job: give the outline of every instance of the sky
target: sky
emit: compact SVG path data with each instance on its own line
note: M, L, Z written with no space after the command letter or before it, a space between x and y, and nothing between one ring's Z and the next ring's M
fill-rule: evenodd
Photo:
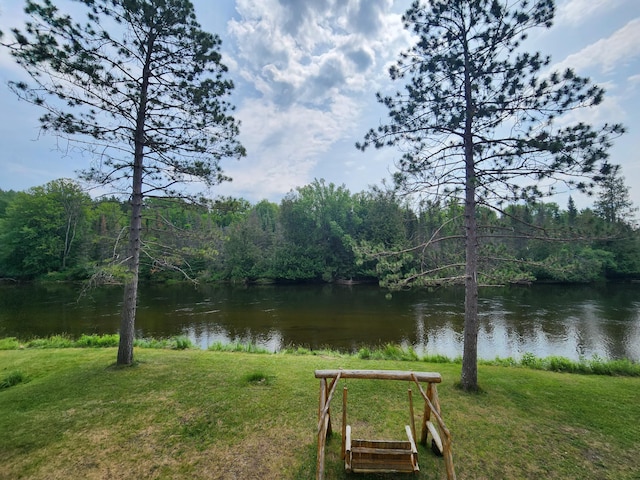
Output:
M242 197L254 203L264 199L279 202L288 192L318 179L347 187L353 194L388 180L401 153L393 148L361 152L354 147L369 129L386 121L387 109L376 102L375 92L393 92L399 87L389 80L388 69L415 39L402 27L401 16L410 4L410 0L192 0L202 29L221 36L223 59L236 86L230 100L236 107L235 117L240 121L240 140L248 152L242 160L224 160L221 167L234 181L215 187L209 194ZM554 67L571 67L606 88L605 101L596 108L580 112L576 118L596 125L622 122L627 130L610 151L610 162L620 164L635 207L640 205L640 0L558 0L554 27L533 32L523 47L551 55ZM8 81L26 78L4 49L0 49L0 189L24 190L60 178L75 178L75 171L87 167L89 159L71 153L52 136L40 134L38 120L42 113L36 106L18 100L6 85ZM0 28L8 41L11 27L24 26L23 0L0 0ZM579 208L591 207L594 199L565 191L550 199L565 209L571 193ZM55 1L62 10L70 3L66 0Z

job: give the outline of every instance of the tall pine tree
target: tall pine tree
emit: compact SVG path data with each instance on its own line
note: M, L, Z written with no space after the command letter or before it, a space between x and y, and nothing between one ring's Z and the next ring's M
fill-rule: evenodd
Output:
M622 125L606 125L596 128L584 123L568 124L559 120L565 113L599 104L603 100L604 91L570 69L560 72L545 72L551 59L539 53L527 53L520 47L530 29L551 27L555 9L553 0L526 1L486 0L433 0L427 3L415 1L404 16L405 25L417 36L417 42L390 70L391 79L402 84L404 89L391 96L378 95L378 100L389 109L389 122L367 132L358 148L393 146L400 148L404 154L397 164L396 183L403 191L460 199L464 204L465 269L461 274L465 284L464 346L461 385L466 390L477 390L478 278L481 273L478 268L479 236L476 216L478 205L492 206L504 201L529 200L553 193L553 185L564 184L586 192L611 169L606 159L612 138L623 132Z
M221 62L219 37L202 30L196 19L193 6L189 0L75 0L86 10L86 21L80 22L62 12L49 0L40 2L27 0L25 11L31 18L23 30L13 29L15 41L4 44L32 79L32 83L14 82L11 87L22 98L44 109L46 113L40 118L42 128L65 138L93 154L93 163L84 173L85 178L98 184L119 186L128 192L132 208L129 234L128 273L125 280L125 291L117 363L125 366L132 363L140 255L142 246L141 219L144 197L148 195L179 195L178 185L186 181L198 180L212 186L226 179L219 164L224 157L242 157L245 149L237 142L238 124L230 114L232 107L226 98L234 86L225 76L227 69Z

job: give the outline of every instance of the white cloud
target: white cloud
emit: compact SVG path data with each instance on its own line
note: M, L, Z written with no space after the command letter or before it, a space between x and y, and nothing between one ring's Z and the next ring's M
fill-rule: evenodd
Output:
M400 15L392 12L392 0L317 0L313 2L302 2L291 0L238 0L235 8L240 17L228 21L228 33L233 39L234 70L259 93L247 99L235 115L242 121L241 138L249 154L237 167L228 166L224 168L234 179L233 186L256 197L272 197L310 182L321 166L344 170L339 158L326 160L338 143L360 135L358 122L366 104L375 102L374 93L387 78L386 64L395 59L399 51L409 45L409 35L402 27Z
M363 91L375 77L386 74L382 67L390 58L395 58L399 50L406 45L408 36L402 27L399 15L391 13L392 2L388 0L365 1L359 0L344 1L330 0L311 2L294 2L290 0L239 0L236 8L242 19L232 19L228 25L229 34L236 40L239 73L261 93L280 105L290 105L298 101L308 104L321 105L334 93L333 89Z
M568 0L557 9L556 19L558 24L569 24L574 26L582 23L587 19L600 12L606 11L618 6L622 3L621 0Z
M640 56L640 17L630 21L625 25L607 38L602 39L565 58L560 64L555 65L554 69L562 70L568 67L573 68L579 71L583 71L592 68L599 68L603 73L608 73L619 67L628 63Z
M333 100L329 110L325 111L298 104L283 110L268 100L253 101L243 105L236 115L242 122L241 139L249 153L248 158L242 160L237 164L226 164L225 170L233 179L233 188L255 199L274 198L293 188L309 183L318 159L330 149L334 143L344 139L353 128L359 111L351 99L338 95Z

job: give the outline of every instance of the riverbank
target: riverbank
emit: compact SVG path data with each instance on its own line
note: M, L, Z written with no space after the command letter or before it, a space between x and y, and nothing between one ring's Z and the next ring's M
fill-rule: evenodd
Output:
M116 349L69 349L29 349L0 351L0 379L19 371L23 380L0 391L0 457L3 467L0 478L133 478L306 479L315 477L318 382L313 376L314 369L341 368L391 369L441 372L444 382L438 386L444 419L452 433L454 461L458 478L636 478L640 463L636 449L640 431L640 406L636 400L640 385L638 378L566 374L500 366L479 365L479 378L484 393L469 396L454 387L460 373L458 364L360 359L356 357L281 354L267 355L191 350L136 349L137 366L120 370L112 366ZM400 439L409 414L405 382L348 381L350 423L362 433ZM332 409L337 433L327 446L326 479L347 478L339 459L341 406L336 400ZM419 445L420 479L444 478L444 461Z

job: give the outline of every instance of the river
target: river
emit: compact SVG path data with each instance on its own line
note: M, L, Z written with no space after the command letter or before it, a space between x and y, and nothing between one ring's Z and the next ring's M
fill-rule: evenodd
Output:
M420 354L441 354L453 358L462 354L463 309L464 291L460 288L441 288L430 291L416 290L389 293L373 285L220 286L158 285L141 287L136 328L136 336L163 338L184 334L203 349L215 342L251 342L275 351L288 346L301 346L314 349L325 348L348 351L390 343L413 347ZM480 318L478 353L480 358L510 357L519 358L526 352L541 357L556 355L576 360L596 356L606 359L628 359L640 362L640 284L609 284L594 286L535 285L528 287L491 288L481 289L479 304ZM120 287L101 287L79 298L79 286L57 285L0 285L0 337L14 336L23 339L63 333L75 337L84 334L117 333L123 292Z

